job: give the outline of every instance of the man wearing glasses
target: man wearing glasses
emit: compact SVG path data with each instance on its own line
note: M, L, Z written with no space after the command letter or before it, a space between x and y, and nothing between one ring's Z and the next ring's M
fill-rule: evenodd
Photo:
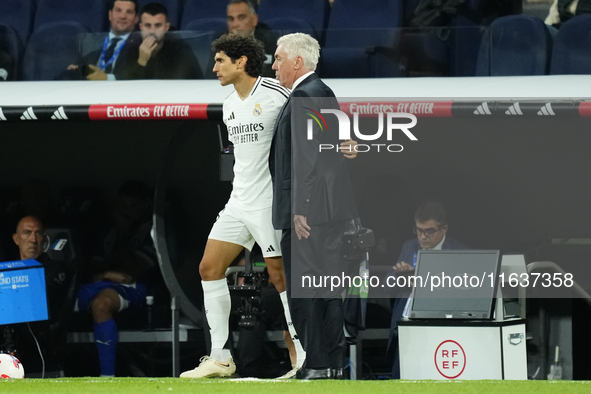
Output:
M419 207L415 214L415 225L412 231L418 236L404 243L402 251L396 264L388 274L386 280L391 277L414 275L419 250L437 250L460 249L469 249L465 245L447 235L449 227L447 216L444 206L438 202L427 202ZM400 371L398 345L398 321L408 316L408 310L410 306L410 297L412 286L404 289L394 288L392 295L396 298L392 310L392 316L388 349L388 355L393 358L392 379L400 379Z

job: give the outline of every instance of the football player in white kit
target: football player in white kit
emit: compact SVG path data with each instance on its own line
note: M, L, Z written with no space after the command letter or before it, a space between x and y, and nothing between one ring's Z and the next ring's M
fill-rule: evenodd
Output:
M296 349L298 362L285 378L293 376L305 359L305 353L298 340L290 316L286 293L280 246L281 231L274 230L271 219L272 195L272 184L268 162L270 148L275 121L290 92L279 85L277 80L258 76L262 73L265 58L263 45L251 36L235 35L224 35L211 44L216 56L214 70L222 86L233 84L235 90L225 100L223 106L223 120L227 127L229 140L233 143L235 157L233 189L229 200L211 230L200 266L206 316L210 328L212 347L210 355L203 357L199 366L183 373L179 377L194 378L231 376L236 369L229 350L223 348L229 336L228 325L231 301L225 275L226 269L244 248L251 249L256 241L261 248L270 278L280 294L291 335Z
M251 36L226 34L214 41L211 46L215 54L214 70L222 86L233 85L235 89L225 100L223 106L223 120L227 127L229 140L234 144L235 163L233 187L230 198L211 230L199 268L203 286L205 311L210 330L212 347L210 355L202 357L200 365L194 369L181 373L180 378L226 377L234 374L236 367L229 350L223 348L229 337L229 320L231 305L229 290L225 277L225 271L244 248L251 249L255 242L261 247L270 279L280 294L290 335L296 348L297 361L292 370L280 378L293 378L305 360L305 353L298 339L292 323L287 299L286 288L280 248L281 230L274 230L272 223L272 183L268 161L275 122L281 109L289 96L290 91L280 86L277 80L260 76L265 58L263 44ZM352 158L356 157L355 141L345 141L342 146L345 157Z

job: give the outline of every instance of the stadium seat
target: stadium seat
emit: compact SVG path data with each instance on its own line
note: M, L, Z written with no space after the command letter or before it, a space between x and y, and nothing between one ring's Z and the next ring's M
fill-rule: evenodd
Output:
M551 65L550 74L591 74L591 53L589 49L589 44L591 37L591 14L584 14L570 19L561 26L555 39Z
M485 27L478 24L464 15L456 16L452 21L452 28L450 38L450 63L449 67L451 76L476 76L476 66L480 47L483 35L486 29Z
M274 30L278 37L287 34L298 32L305 33L310 35L319 40L320 38L315 29L305 20L296 18L284 17L279 18L272 18L265 21L266 24Z
M330 10L330 6L328 0L301 0L297 2L286 0L261 0L258 9L259 20L268 24L273 27L270 22L271 19L280 18L290 18L301 19L307 22L320 37L327 25Z
M214 65L214 55L211 50L211 44L219 35L217 30L203 31L182 31L178 33L191 47L200 64L205 79L215 79L216 75L212 72Z
M363 2L355 0L341 0L335 2L329 18L328 28L325 37L325 44L322 50L320 74L324 77L340 78L349 77L395 76L397 65L395 59L390 64L391 75L377 74L374 69L375 53L375 48L395 48L398 30L401 25L402 17L401 0L370 0Z
M225 18L204 18L200 19L194 20L185 25L182 30L189 31L211 31L218 32L221 34L227 30L227 23Z
M543 75L547 74L549 69L551 48L552 44L549 32L544 23L538 18L527 15L512 15L496 19L484 34L479 53L476 71L476 75L481 76Z
M31 33L35 11L35 0L2 0L0 3L0 23L11 26L19 35L23 43L25 43Z
M23 48L21 40L19 37L17 32L11 27L4 24L0 24L0 50L5 51L12 61L11 67L7 69L8 75L6 80L17 80L19 72L20 62L22 54ZM4 76L2 76L0 80L4 80Z
M138 3L140 9L146 4L153 2L159 3L165 6L168 12L169 21L171 25L171 28L178 29L180 25L180 20L182 12L182 5L180 0L139 0Z
M48 23L69 21L80 23L90 31L96 32L105 30L107 15L107 11L106 2L93 0L78 0L74 1L56 0L38 0L38 5L35 17L34 31L36 31L41 27Z
M88 29L84 26L75 22L56 22L47 24L32 34L25 51L23 66L23 72L24 80L32 81L37 80L50 80L54 79L66 69L69 64L77 64L79 60L79 52L78 50L79 34L87 33Z
M203 72L204 78L209 79L215 79L216 77L212 70L214 65L213 54L211 50L211 42L227 31L227 23L225 18L206 18L194 20L187 24L180 33L181 37L187 41L192 48L199 62Z
M418 5L420 1L421 0L403 0L403 22L406 27L414 14L414 12Z
M187 25L192 22L199 19L222 18L226 21L226 13L227 1L192 0L187 0L184 6L184 8L181 25L182 30L187 30Z

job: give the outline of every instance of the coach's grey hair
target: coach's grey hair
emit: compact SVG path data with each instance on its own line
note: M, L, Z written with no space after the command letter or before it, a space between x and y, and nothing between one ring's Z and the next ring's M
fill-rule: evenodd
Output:
M320 45L316 39L307 34L301 33L294 33L280 37L277 43L277 46L283 45L283 50L286 52L288 59L294 59L298 56L301 56L303 60L303 64L306 69L313 72L316 68L320 54Z

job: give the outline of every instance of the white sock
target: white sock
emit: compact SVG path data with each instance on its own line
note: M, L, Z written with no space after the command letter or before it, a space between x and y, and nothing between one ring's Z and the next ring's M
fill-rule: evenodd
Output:
M202 286L204 294L204 302L206 318L210 328L211 342L212 346L210 356L215 359L221 361L227 361L231 356L229 349L223 349L228 339L229 331L229 319L231 308L231 299L226 279L224 279L209 281L202 281Z
M290 334L295 345L297 358L296 367L301 368L305 361L306 357L306 353L303 348L297 336L297 333L293 324L289 307L286 291L282 291L279 295L281 299L283 306L285 316Z

